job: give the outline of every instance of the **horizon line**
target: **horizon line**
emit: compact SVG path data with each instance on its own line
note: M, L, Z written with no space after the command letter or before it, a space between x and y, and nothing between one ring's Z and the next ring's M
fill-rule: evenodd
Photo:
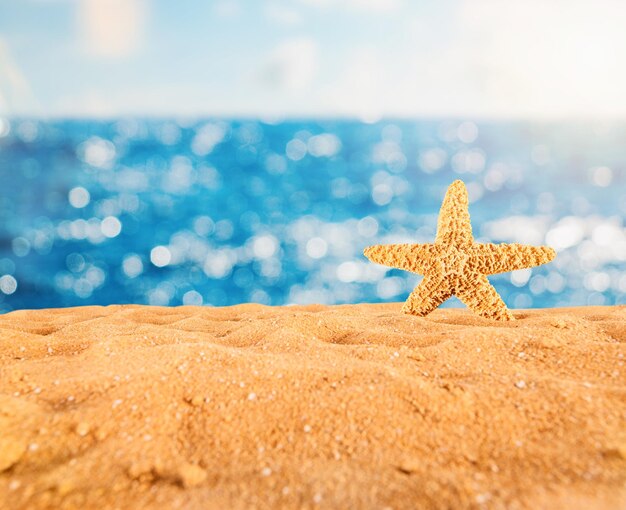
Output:
M391 114L372 117L344 114L309 114L268 115L251 113L243 114L212 113L206 112L196 114L186 113L123 113L107 115L67 114L13 114L0 112L0 119L4 118L9 121L94 121L102 122L122 120L138 120L157 121L161 120L188 121L216 120L241 121L257 121L267 124L293 123L308 121L323 121L356 122L364 124L375 124L382 122L433 121L516 122L551 124L566 122L621 123L626 122L626 115L617 115L613 116L603 115L596 116L587 114L543 116L523 115L419 114Z

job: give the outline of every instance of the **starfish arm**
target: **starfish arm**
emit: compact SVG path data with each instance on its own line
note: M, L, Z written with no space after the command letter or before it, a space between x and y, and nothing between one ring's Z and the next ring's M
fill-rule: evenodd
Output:
M533 267L547 263L555 258L556 253L552 248L544 246L537 247L533 246L518 244L493 244L474 244L471 251L472 253L471 257L476 271L483 274L493 274Z
M420 316L425 316L431 312L447 299L451 297L452 293L449 284L445 279L433 275L427 274L409 296L403 306L402 311L405 313Z
M439 213L437 231L435 243L462 247L469 246L473 241L472 231L468 207L469 203L467 190L462 180L456 180L448 188Z
M498 320L514 320L513 316L495 289L489 282L485 275L474 272L468 275L455 290L454 294L470 309L474 312L486 318Z
M432 244L391 244L387 245L376 245L368 247L364 250L364 255L373 262L392 267L407 270L419 274L425 274L431 266L431 260L437 255L438 251L437 247Z

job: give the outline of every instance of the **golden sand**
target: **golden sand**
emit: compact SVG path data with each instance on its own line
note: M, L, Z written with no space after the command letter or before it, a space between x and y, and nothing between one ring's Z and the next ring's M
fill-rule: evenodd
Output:
M487 275L529 268L550 262L557 255L553 248L542 246L538 247L514 243L510 244L475 243L470 222L468 192L462 180L456 180L448 188L439 213L435 244L395 244L369 246L364 251L364 255L374 262L423 275L424 277L405 302L402 312L425 317L454 294L471 310L483 317L498 320L514 320L513 315L489 281Z
M427 508L589 509L626 507L626 306L514 311L517 321L500 323L476 317L467 310L438 309L426 318L402 315L400 304L376 305L281 307L246 305L225 308L116 306L14 312L0 317L0 509L80 508L111 509L349 508L404 509Z

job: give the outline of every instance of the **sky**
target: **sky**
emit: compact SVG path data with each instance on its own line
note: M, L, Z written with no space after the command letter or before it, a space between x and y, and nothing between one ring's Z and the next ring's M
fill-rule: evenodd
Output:
M0 0L0 115L38 117L211 116L279 118L326 117L356 117L367 121L386 117L567 118L626 118L626 3L622 0L264 0Z

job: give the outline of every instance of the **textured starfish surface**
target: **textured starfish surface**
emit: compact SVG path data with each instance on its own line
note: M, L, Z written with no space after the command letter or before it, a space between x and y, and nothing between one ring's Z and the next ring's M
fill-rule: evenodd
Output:
M409 296L403 307L403 312L420 316L427 315L454 294L474 312L484 317L499 320L514 320L513 316L495 289L488 281L487 275L512 271L537 266L551 261L557 255L553 249L545 246L538 247L519 244L483 244L474 242L468 208L468 193L462 180L456 180L449 186L440 210L435 243L429 244L395 244L370 246L364 250L364 255L376 263L413 272L425 276Z

